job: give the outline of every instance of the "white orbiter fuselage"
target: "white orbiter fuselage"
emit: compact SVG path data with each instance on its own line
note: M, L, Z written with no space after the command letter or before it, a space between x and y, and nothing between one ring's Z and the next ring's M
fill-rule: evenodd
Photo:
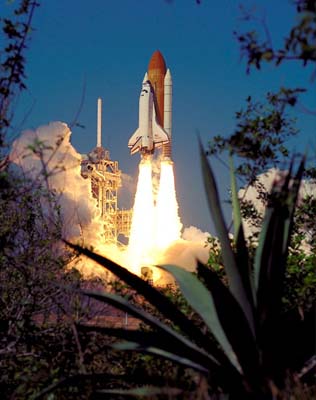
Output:
M133 154L139 151L143 156L153 154L155 149L161 147L169 142L169 137L167 133L160 125L157 120L157 115L154 95L154 91L150 82L147 78L147 74L146 74L143 82L139 100L139 126L138 128L129 140L128 144L131 154Z

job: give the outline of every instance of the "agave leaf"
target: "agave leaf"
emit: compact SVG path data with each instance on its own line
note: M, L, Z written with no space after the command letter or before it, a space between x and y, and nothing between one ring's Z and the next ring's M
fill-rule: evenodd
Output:
M258 291L260 275L262 266L261 265L262 261L265 257L264 256L264 250L269 242L269 233L268 229L270 225L273 218L273 207L271 207L271 204L268 204L267 208L266 208L261 231L259 237L258 246L256 250L254 266L255 290ZM280 195L280 192L283 191L283 195L288 192L288 188L292 172L293 165L293 161L292 159L289 171L286 176L282 187L278 184L273 184L271 191L271 196Z
M235 171L232 157L230 154L229 161L230 167L231 189L232 198L233 216L234 230L235 234L239 231L240 227L242 224L241 214L238 196L237 185ZM236 237L235 235L235 244L237 242Z
M255 264L257 277L257 293L259 320L261 325L268 320L276 320L280 311L281 302L281 298L283 294L283 285L286 266L287 252L291 234L294 212L301 180L304 169L304 160L302 160L291 186L291 174L289 172L282 187L278 185L274 185L271 195L271 200L263 224L264 230L259 239L259 245L256 254Z
M257 272L257 303L258 325L258 335L260 342L263 368L272 371L276 371L282 369L282 344L284 335L288 333L284 331L284 324L282 324L282 300L285 270L286 270L287 250L292 228L292 223L295 205L297 197L299 184L304 167L300 167L298 172L294 180L294 185L290 187L290 173L288 174L282 187L279 185L274 185L266 215L263 222L264 230L261 236L255 261Z
M264 259L265 250L268 239L269 229L273 215L273 210L270 208L266 208L264 218L263 220L259 237L258 244L255 255L254 266L254 280L256 294L258 292L261 267L262 260ZM258 295L256 295L256 304L258 301Z
M279 279L272 279L273 271L275 272L278 268L278 276L285 270L285 261L282 250L284 232L285 222L285 208L277 207L271 212L271 216L269 219L269 224L267 228L267 239L263 247L261 263L260 264L260 271L257 295L257 306L259 318L259 322L262 323L267 318L269 309L271 309L272 303L276 304L276 299L279 298L277 291L280 287ZM278 310L274 309L274 313Z
M286 222L284 239L283 246L283 253L287 253L289 246L290 242L295 210L302 178L305 170L305 157L303 157L301 161L295 177L293 180L292 187L290 192L289 201L289 217Z
M111 347L117 350L132 351L136 351L150 354L164 358L170 360L186 367L191 368L202 373L207 374L211 371L209 369L187 358L169 351L164 350L160 348L152 346L144 346L141 344L133 342L129 342L124 342L114 343ZM184 354L186 353L181 353Z
M202 144L200 143L200 156L205 189L208 201L208 205L212 216L221 245L223 260L229 284L229 288L239 303L245 314L253 333L255 332L254 323L254 318L251 304L249 301L240 272L237 266L235 256L231 247L228 235L228 231L226 225L220 203L218 191L213 172L205 154Z
M182 268L172 265L164 265L158 267L172 274L176 280L184 296L193 309L199 314L215 337L233 366L240 372L242 371L236 357L219 320L216 308L211 294L196 276Z
M153 347L161 349L161 350L177 354L185 354L187 358L198 363L204 364L210 362L205 356L198 353L182 343L176 338L165 334L161 331L157 332L153 331L148 332L139 330L116 328L111 328L98 325L83 324L79 324L78 327L81 330L97 332L131 342L138 343L142 347Z
M218 382L221 387L229 389L235 387L237 392L241 390L242 382L240 374L221 350L217 348L213 341L209 340L210 344L208 351L207 355L204 350L200 349L186 338L174 331L146 312L135 307L126 300L119 296L109 293L102 293L85 291L84 294L101 301L106 302L140 319L152 327L165 338L166 341L170 340L172 342L179 340L178 350L182 346L181 354L185 354L192 357L192 365L195 364L201 373L201 367L207 370L212 377L213 382ZM154 354L164 357L163 353L156 350L150 354ZM214 355L214 353L220 356L220 365ZM174 353L174 361L179 362L182 358L177 359ZM140 351L141 347L137 347ZM192 354L195 354L193 358Z
M238 197L237 185L235 172L232 155L230 157L230 165L231 187L232 201L233 211L234 233L234 238L236 249L236 260L241 276L242 281L247 294L248 299L252 309L252 313L254 313L255 295L253 284L252 274L246 241L244 236L244 232L241 215L240 205Z
M93 298L102 302L108 303L126 312L143 321L161 333L166 341L171 340L175 347L179 342L178 349L180 351L187 348L189 354L195 359L202 363L205 370L211 367L216 368L219 364L217 360L211 355L200 349L191 341L170 328L148 313L136 307L120 296L110 293L104 293L89 291L83 291L82 293L89 297Z
M164 315L168 319L176 325L189 337L201 347L205 349L212 348L212 354L214 354L217 359L220 359L222 354L215 348L211 340L204 334L165 296L152 286L142 279L121 266L110 260L85 248L73 244L69 242L65 241L66 244L73 249L95 261L125 282L142 295Z
M140 398L141 397L150 397L154 396L165 395L169 397L178 396L183 393L183 390L177 388L161 387L146 386L142 387L128 389L107 389L99 390L95 393L109 395L114 395L132 397Z
M90 374L86 373L81 373L65 377L63 377L42 389L41 391L33 395L32 396L32 400L36 400L43 399L46 395L45 399L49 399L48 393L55 392L57 388L68 386L75 387L79 387L87 382L87 381L93 384L103 382L113 382L117 383L118 381L123 382L129 382L135 384L143 382L143 378L141 382L135 376L119 374L101 373L97 373L95 372ZM161 380L155 379L151 380L152 377L147 376L143 377L152 384L162 384Z
M247 320L239 304L234 297L215 272L198 262L198 273L203 279L213 299L219 320L236 355L246 378L255 385L259 369L259 356L258 349Z
M264 219L262 231L259 237L259 243L256 254L255 261L257 292L258 336L261 350L262 364L264 369L268 369L272 375L283 369L282 362L282 338L285 333L281 317L281 300L283 293L283 283L286 266L287 252L285 246L286 238L290 233L290 228L291 224L290 219L290 199L293 197L289 186L290 178L290 174L288 174L282 187L278 184L274 184Z

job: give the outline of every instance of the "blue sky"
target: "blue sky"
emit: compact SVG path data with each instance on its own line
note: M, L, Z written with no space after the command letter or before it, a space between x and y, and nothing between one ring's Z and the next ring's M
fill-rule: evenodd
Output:
M78 122L84 125L85 129L73 128L72 143L79 152L86 153L96 146L96 99L100 96L103 100L103 144L110 149L112 159L119 161L120 169L136 179L139 159L138 155L131 157L127 146L128 139L137 128L139 94L142 80L152 53L157 49L162 52L173 77L173 153L175 165L176 185L181 218L185 226L193 225L207 231L213 230L206 205L199 167L196 135L198 131L205 145L215 134L230 134L234 127L234 113L242 108L248 95L261 100L267 90L275 90L282 85L310 87L310 92L303 97L306 105L315 105L315 84L310 81L310 70L291 64L277 69L268 65L259 72L254 71L247 75L245 60L241 60L238 46L232 31L245 31L249 26L240 20L240 4L255 8L259 15L265 15L276 45L282 42L294 20L294 9L288 0L223 0L219 1L205 0L198 7L194 0L176 0L169 2L162 0L44 0L36 11L33 25L35 29L27 53L27 82L28 90L21 95L17 107L15 122L18 127L27 113L22 129L33 128L57 120L71 123L78 110L85 85L85 98ZM314 146L315 118L298 112L298 125L302 131L299 138L290 145L305 148L306 144ZM220 164L214 163L223 196L227 195L228 185L227 172ZM0 0L5 13L10 9L6 1Z

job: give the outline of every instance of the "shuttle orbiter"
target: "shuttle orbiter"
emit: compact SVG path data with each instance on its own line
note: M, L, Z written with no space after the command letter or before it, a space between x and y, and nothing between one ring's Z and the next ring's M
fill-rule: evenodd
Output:
M131 154L134 154L139 151L144 156L153 154L156 148L160 148L165 144L169 143L169 137L166 131L161 126L158 121L157 114L155 94L146 72L143 82L139 100L139 127L129 140L128 144Z

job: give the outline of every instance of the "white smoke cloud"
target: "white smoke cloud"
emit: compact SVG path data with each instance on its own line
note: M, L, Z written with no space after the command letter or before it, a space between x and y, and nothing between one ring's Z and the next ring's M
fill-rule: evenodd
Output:
M94 245L100 242L101 238L102 226L99 217L99 213L96 207L96 200L92 197L90 185L89 181L82 178L80 171L80 167L81 157L70 143L71 132L66 124L59 122L53 122L48 125L40 127L34 131L30 130L24 131L18 139L14 142L10 156L10 160L21 167L25 175L34 180L41 181L57 194L58 203L61 209L63 224L63 237L69 240L81 237L89 244Z
M282 183L287 171L283 171L273 168L271 168L266 172L257 176L257 182L262 185L263 189L269 193L271 190L274 183L278 182ZM264 214L266 206L265 201L260 198L258 191L254 186L250 186L245 189L240 189L238 193L239 199L243 199L247 201L251 201L258 212L262 217ZM310 181L306 180L302 180L299 192L298 202L303 199L307 196L316 196L316 184ZM256 227L255 227L247 221L243 221L245 236L248 237L261 229Z
M199 228L192 226L189 227L184 229L182 236L182 239L192 242L199 242L204 243L206 242L208 237L210 237L210 233L201 231Z
M194 241L192 242L185 240L178 240L171 245L164 253L159 260L158 265L164 265L169 264L178 266L190 272L195 272L197 267L197 260L204 264L206 264L209 258L209 246L205 246L205 242ZM164 285L174 283L174 280L170 274L160 271L160 277L156 283L159 285Z
M39 127L35 131L29 130L24 131L18 139L13 143L10 160L21 168L25 176L42 183L50 190L54 192L60 209L63 223L62 230L63 237L68 240L86 246L91 246L98 252L118 262L122 261L116 246L104 246L102 237L103 225L96 201L92 196L91 191L90 181L81 177L81 156L70 143L71 132L66 124L61 122L53 122L48 125ZM76 261L76 267L86 275L95 275L104 276L104 269L87 260Z
M121 182L122 186L119 190L119 197L118 199L120 208L125 209L130 209L136 190L136 180L131 176L127 174L122 172L121 175Z
M191 226L183 230L182 239L173 242L160 257L158 263L160 265L170 264L178 266L190 272L195 272L197 267L197 260L206 265L209 258L210 246L207 242L207 238L211 236L208 232L203 232L198 227ZM159 271L160 278L155 282L159 285L164 285L174 283L174 280L171 275L162 271Z

